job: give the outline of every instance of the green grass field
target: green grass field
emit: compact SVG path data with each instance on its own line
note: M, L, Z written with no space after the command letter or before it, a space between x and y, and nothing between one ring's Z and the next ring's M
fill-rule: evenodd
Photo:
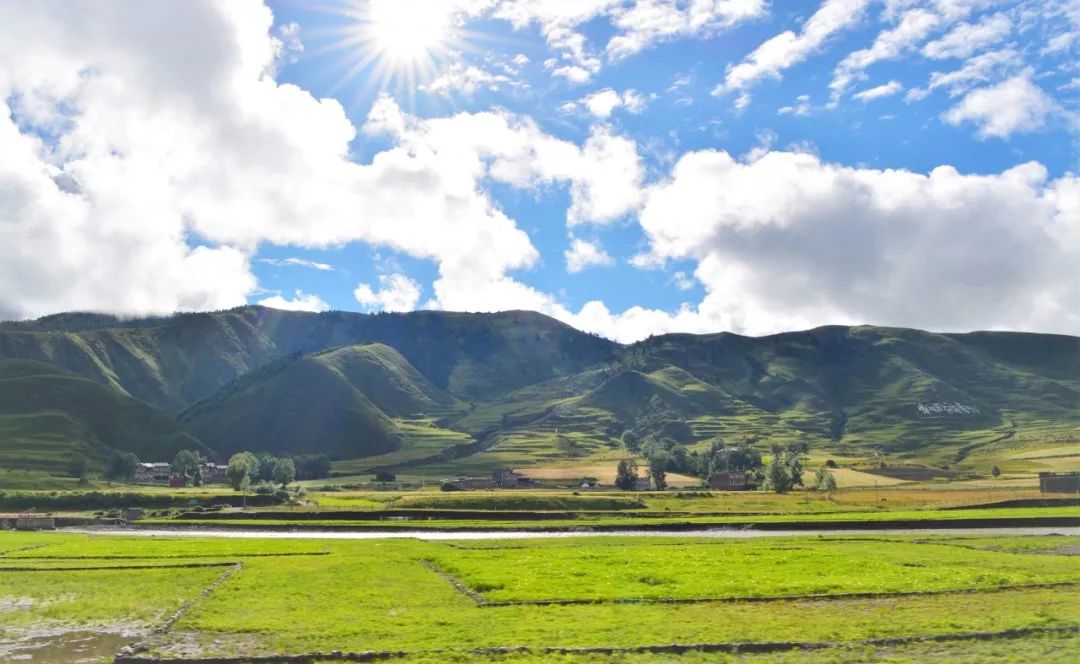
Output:
M1080 549L1080 537L967 537L785 538L735 541L680 538L626 538L469 541L144 538L43 533L0 533L0 652L13 652L33 634L93 631L111 635L121 632L144 646L144 654L162 657L235 657L327 652L406 651L404 661L587 662L686 662L1023 661L1074 661L1080 654L1080 558L1067 555ZM722 652L648 652L672 643L724 648L740 643L788 643L814 646L815 650L738 655ZM928 643L881 643L872 640L932 637L945 640ZM988 632L989 642L954 641L952 636ZM174 623L163 621L186 602L191 602ZM983 660L991 652L1013 659ZM129 569L138 564L161 569Z

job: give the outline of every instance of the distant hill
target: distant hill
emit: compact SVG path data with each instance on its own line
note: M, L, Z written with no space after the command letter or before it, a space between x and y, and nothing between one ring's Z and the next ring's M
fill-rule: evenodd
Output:
M382 344L351 346L308 355L296 355L279 360L246 374L178 415L177 420L207 445L227 455L244 450L264 450L294 453L327 453L346 459L382 454L401 448L402 437L394 418L451 413L462 409L461 403L426 379L397 351Z
M339 460L367 457L445 472L507 464L524 466L610 456L624 431L702 447L715 437L756 440L759 445L796 440L852 457L884 454L949 464L994 441L1080 440L1080 339L1069 336L997 332L942 334L900 328L831 326L756 338L727 333L703 335L670 334L626 346L598 338L531 311L476 314L426 311L401 314L303 313L244 306L230 311L138 319L74 313L0 325L0 359L33 361L38 377L49 367L52 381L79 381L80 392L114 399L99 408L119 422L154 419L163 436L143 443L106 430L85 411L12 421L26 411L52 412L48 399L22 401L0 442L0 464L53 435L88 450L123 444L162 459L177 436L190 436L223 456L240 449L330 453Z
M16 360L0 360L0 467L32 469L63 473L74 454L84 454L92 468L102 470L109 448L133 452L142 459L171 459L179 449L198 449L209 452L170 417L151 406L86 379L44 363Z
M344 312L315 314L281 311L255 306L221 312L146 319L145 324L94 314L65 314L29 322L0 324L0 357L47 361L174 413L211 394L243 374L281 356L361 343L381 342L396 349L434 384L460 398L476 399L581 370L614 358L618 344L580 332L549 317L531 312L505 312L494 314L427 312L368 315Z

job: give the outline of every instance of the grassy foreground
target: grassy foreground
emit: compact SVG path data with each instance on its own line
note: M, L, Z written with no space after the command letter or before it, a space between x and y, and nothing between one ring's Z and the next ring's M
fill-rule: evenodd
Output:
M987 537L787 538L731 541L682 538L600 538L485 541L207 539L0 533L0 653L45 630L55 634L70 630L123 631L144 645L143 655L163 658L407 650L405 661L687 661L986 661L978 653L1005 653L1019 661L1074 661L1080 654L1080 562L1078 537ZM738 656L723 652L649 653L648 648L665 644L724 644L775 642L811 645L821 650ZM875 643L870 640L1005 632L1029 630L995 642ZM184 602L191 602L174 622L164 623ZM508 654L499 649L519 647L528 651ZM553 649L585 648L584 652L554 652ZM616 648L625 652L596 652L596 648Z

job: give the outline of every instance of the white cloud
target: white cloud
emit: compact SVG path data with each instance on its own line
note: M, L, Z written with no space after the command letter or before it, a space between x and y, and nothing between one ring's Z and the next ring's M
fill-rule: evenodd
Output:
M889 82L860 92L853 95L855 99L866 102L894 95L903 90L903 86L896 79Z
M260 305L276 309L288 311L297 311L320 312L329 310L329 305L319 297L313 294L306 295L302 291L297 290L293 299L286 299L280 294L257 301Z
M422 290L419 284L404 274L397 273L378 276L379 286L378 290L373 289L369 283L359 283L354 292L355 300L370 311L380 311L397 312L414 310L420 299Z
M318 262L294 257L289 257L282 259L258 259L261 263L279 266L295 266L304 267L321 271L334 271L333 266L327 263Z
M763 0L700 0L693 2L676 3L669 0L639 0L629 6L616 9L612 23L619 33L612 37L606 47L607 55L614 60L622 59L646 49L653 44L678 37L693 36L708 36L741 22L764 16L767 12L767 3Z
M993 175L964 175L945 165L927 173L845 167L824 163L813 155L774 151L751 163L739 162L723 152L701 151L683 155L668 178L650 188L639 220L650 242L652 261L695 260L695 276L707 291L702 302L670 314L634 308L616 316L598 304L584 309L580 318L614 329L639 327L654 332L728 329L754 335L831 323L864 323L913 326L937 330L1004 329L1080 330L1080 215L1077 208L1080 179L1070 176L1048 182L1045 168L1033 162Z
M679 290L684 291L691 290L694 286L694 282L693 278L682 271L676 271L672 277L672 282Z
M287 24L281 25L276 32L276 39L272 40L274 52L274 59L273 70L275 71L286 65L297 62L304 51L304 46L300 38L300 25L294 21Z
M984 53L969 59L958 69L950 72L933 72L925 89L912 89L906 97L910 101L923 99L936 89L946 89L950 96L958 96L978 85L1007 77L1019 71L1023 65L1023 57L1011 47L1000 50Z
M577 273L589 267L596 266L611 266L614 262L612 258L599 244L573 237L570 248L564 252L566 268L569 273Z
M956 105L943 114L942 119L953 126L969 122L977 125L977 135L981 138L995 137L1005 139L1015 133L1026 133L1042 129L1050 115L1057 112L1058 106L1044 91L1030 80L1030 72L1010 78L992 86L971 91Z
M1012 21L1003 12L985 17L977 23L960 23L950 32L941 38L928 43L923 47L922 52L925 56L933 59L966 58L988 46L996 43L1008 36L1012 29Z
M811 112L810 99L809 95L799 95L796 99L795 105L781 107L777 110L778 115L785 115L789 114L797 116L808 116Z
M922 41L942 23L942 18L938 13L920 8L905 11L896 27L879 33L869 48L857 50L847 55L836 68L829 87L834 101L842 96L856 81L865 78L865 70L875 63L882 61L896 59Z
M572 83L577 84L583 84L591 80L592 72L582 67L575 65L566 65L568 66L557 67L552 70L552 75L563 78Z
M620 93L611 88L606 88L590 94L581 99L579 103L585 107L592 115L602 119L609 118L617 108L624 108L629 112L633 114L641 113L647 104L647 99L636 90L630 89Z
M723 84L714 89L713 94L718 95L734 90L746 90L762 79L768 77L779 79L784 70L801 62L820 49L829 37L856 24L861 18L870 0L824 0L820 7L804 24L799 35L789 30L775 36L760 45L739 64L729 67ZM742 106L749 102L748 96Z
M557 68L550 67L552 74L576 83L585 83L602 68L601 56L593 50L581 29L588 22L602 16L607 17L615 34L609 40L604 50L609 60L620 60L662 42L681 37L709 36L742 22L764 16L768 10L766 0L601 0L501 0L482 4L491 8L491 16L509 21L518 30L536 24L547 42L567 64Z
M478 90L485 89L491 91L497 91L504 87L520 87L520 83L503 74L496 74L478 66L458 61L449 65L436 77L428 83L419 85L420 90L450 98L457 93L466 96L473 96Z
M439 306L482 309L545 304L546 298L506 275L533 265L539 256L529 237L492 201L481 181L489 177L515 187L570 186L569 223L604 222L624 216L638 204L644 171L633 141L597 126L583 147L548 136L529 120L500 111L421 121L408 115L386 96L375 102L363 130L389 138L393 145L362 165L351 160L350 143L357 134L339 103L271 79L277 49L269 9L252 0L107 8L45 3L17 4L0 25L0 99L16 101L0 110L0 291L0 316L21 317L72 309L100 309L133 314L230 307L244 303L257 284L250 270L251 255L260 242L317 248L359 241L436 262L440 274L433 287ZM205 246L189 246L186 237L205 238Z

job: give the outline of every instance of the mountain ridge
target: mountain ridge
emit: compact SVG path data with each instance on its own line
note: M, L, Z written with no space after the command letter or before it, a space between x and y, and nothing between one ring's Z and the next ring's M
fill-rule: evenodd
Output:
M727 333L658 335L632 344L619 344L575 329L543 314L518 310L491 314L424 311L394 314L286 312L252 305L220 312L127 320L99 314L66 314L0 326L0 358L44 362L177 417L178 425L221 454L247 448L299 453L326 451L343 460L352 456L416 461L422 448L437 457L442 444L460 451L475 444L474 463L529 465L616 453L622 431L693 447L716 437L780 442L803 439L828 448L926 454L1001 436L1006 429L1074 431L1080 418L1080 337L1020 332L935 333L908 328L833 325L756 337Z

